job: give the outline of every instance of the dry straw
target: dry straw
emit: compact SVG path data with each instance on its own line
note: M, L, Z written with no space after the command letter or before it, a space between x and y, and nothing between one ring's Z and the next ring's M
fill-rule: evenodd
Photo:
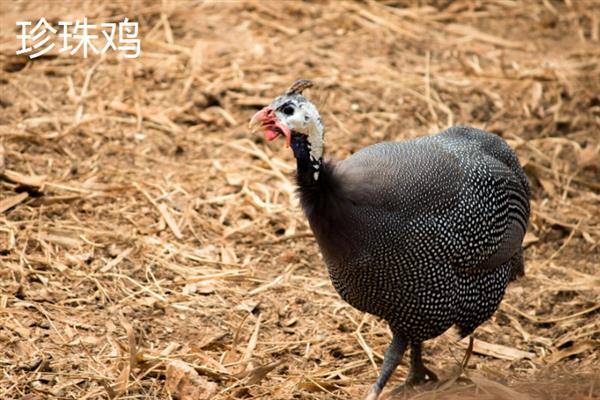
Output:
M358 399L369 389L390 337L385 323L350 308L335 294L294 194L292 155L279 141L268 145L245 129L249 117L298 78L310 78L316 85L306 93L319 104L325 123L328 155L339 159L373 142L410 138L431 133L457 123L473 125L499 134L515 147L532 183L532 221L526 241L526 277L511 286L498 313L477 331L472 354L464 369L460 364L467 345L441 338L426 345L425 357L444 379L442 385L420 393L400 392L398 399L591 399L600 397L597 369L600 364L600 187L599 146L600 116L600 5L592 0L554 0L299 2L103 1L88 2L19 2L2 5L0 19L0 399L210 398L215 399ZM43 17L53 22L86 16L94 23L135 19L141 26L142 56L134 60L119 59L115 53L87 59L54 53L32 61L16 54L15 21ZM403 362L393 379L399 383L408 370Z

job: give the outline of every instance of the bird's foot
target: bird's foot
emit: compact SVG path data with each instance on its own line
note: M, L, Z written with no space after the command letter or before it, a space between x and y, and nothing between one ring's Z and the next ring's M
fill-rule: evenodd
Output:
M412 392L418 389L421 390L425 390L434 389L433 384L438 381L437 375L432 371L424 367L416 371L411 371L403 384L396 387L391 391L391 395L394 396L406 395L407 392Z
M374 384L365 398L365 400L377 400L382 391L382 389L376 384Z
M406 380L405 381L405 385L412 387L417 386L424 385L422 384L437 382L438 378L434 372L423 366L416 371L411 370Z

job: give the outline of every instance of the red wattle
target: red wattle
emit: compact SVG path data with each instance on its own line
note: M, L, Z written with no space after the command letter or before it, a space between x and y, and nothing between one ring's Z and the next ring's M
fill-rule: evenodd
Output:
M268 130L268 129L264 131L264 135L266 139L266 140L271 141L277 138L278 137L278 133L272 130Z
M275 126L280 129L283 134L284 134L286 141L286 147L290 147L291 139L291 131L287 125L278 120L275 122Z

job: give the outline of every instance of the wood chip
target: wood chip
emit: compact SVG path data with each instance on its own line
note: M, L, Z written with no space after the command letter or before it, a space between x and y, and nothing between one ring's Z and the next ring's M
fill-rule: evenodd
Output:
M524 359L528 359L532 360L536 358L536 354L501 345L490 343L478 339L474 339L473 348L473 353L484 355L504 360L513 361ZM462 348L467 349L468 345L468 338L465 338L458 343Z
M215 383L211 382L200 376L192 366L180 360L172 360L168 362L166 370L166 379L165 386L170 395L179 400L205 400L212 399L217 391L218 387Z
M3 213L8 210L14 207L24 201L29 196L27 192L22 192L20 193L15 195L7 198L0 201L0 213Z
M588 340L577 342L575 344L569 347L565 348L553 353L544 359L546 362L551 365L555 364L568 357L574 356L587 351L596 349L600 349L600 341Z
M18 172L9 169L5 169L0 177L5 179L11 182L17 183L25 186L32 187L37 189L41 189L46 181L46 177L44 176L24 175Z

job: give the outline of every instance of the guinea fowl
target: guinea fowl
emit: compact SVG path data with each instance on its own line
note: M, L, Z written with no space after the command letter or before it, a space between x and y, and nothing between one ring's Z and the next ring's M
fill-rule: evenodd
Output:
M262 130L268 141L283 135L297 161L297 182L301 205L324 257L333 285L342 298L357 309L381 317L389 323L394 338L386 351L380 374L366 399L376 400L409 346L412 352L410 370L405 384L414 385L437 380L436 374L424 366L421 356L422 342L438 336L453 326L463 338L492 316L501 301L508 283L524 273L522 243L529 216L529 192L528 181L513 150L499 136L469 127L452 127L436 135L409 140L371 145L336 163L323 160L324 127L316 107L300 93L313 83L303 80L296 82L281 96L253 116L250 125L253 130Z

